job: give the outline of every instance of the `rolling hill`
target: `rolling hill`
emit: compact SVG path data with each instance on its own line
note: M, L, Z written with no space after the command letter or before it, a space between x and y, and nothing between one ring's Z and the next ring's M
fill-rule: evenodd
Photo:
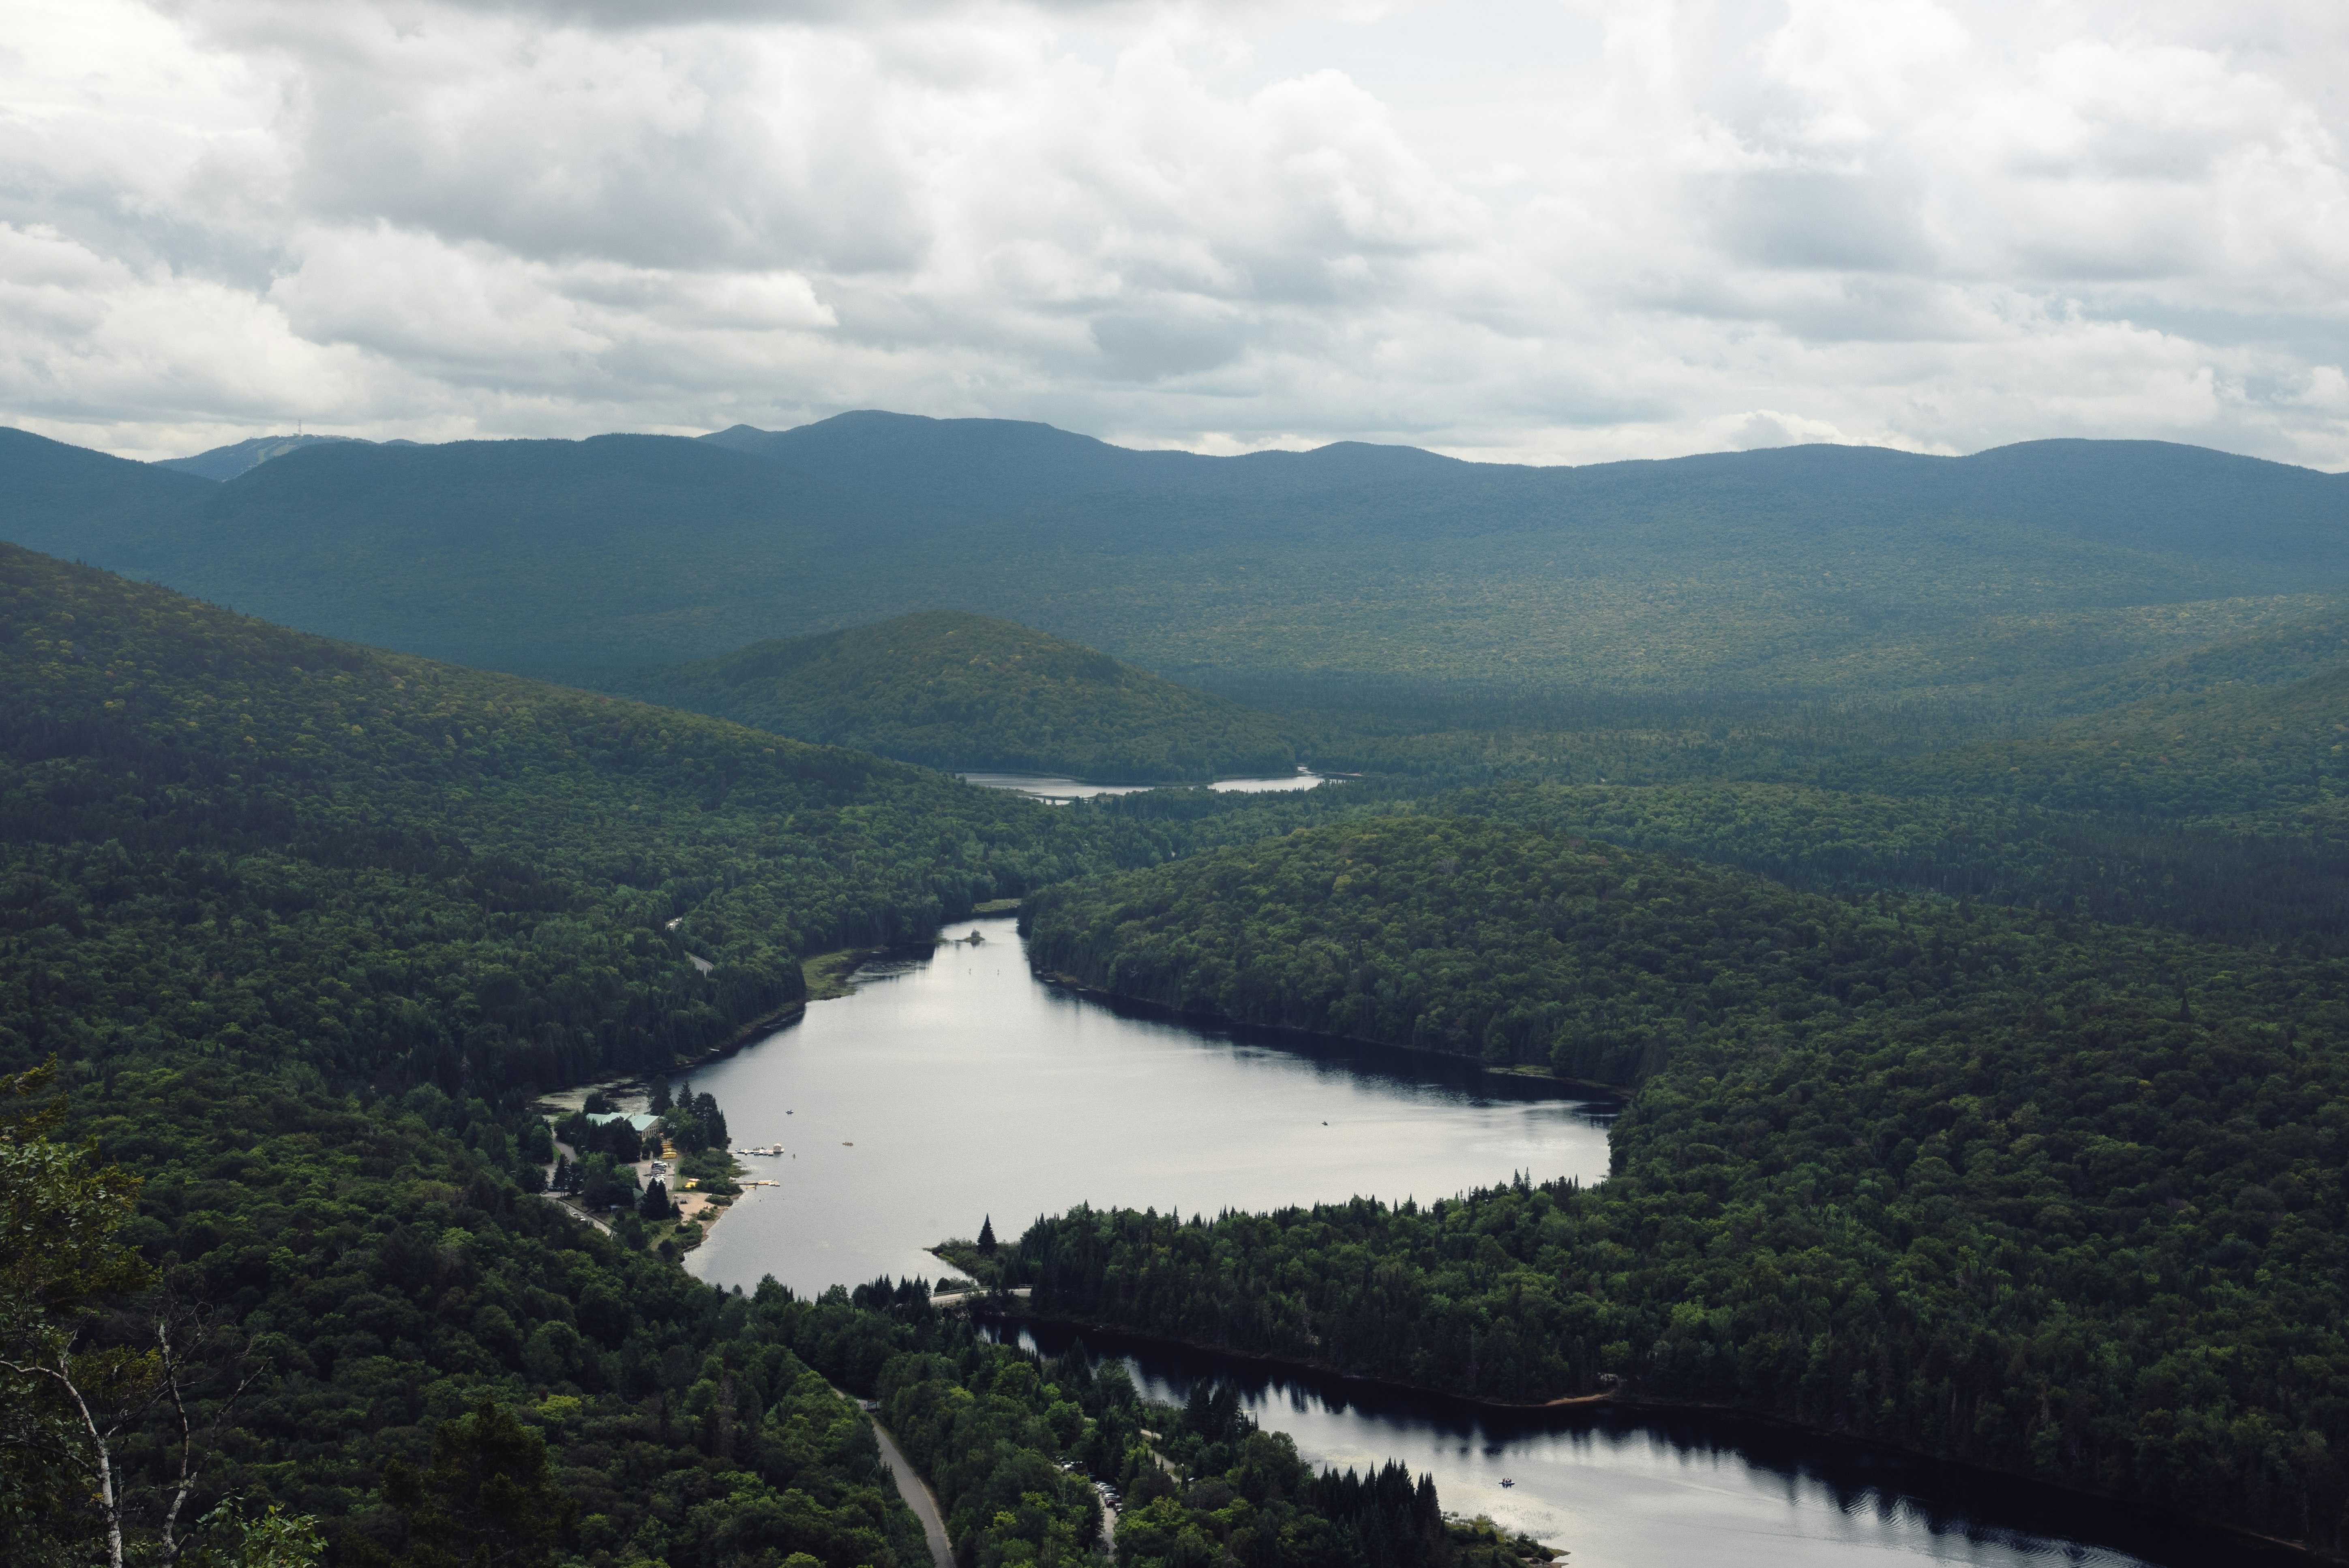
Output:
M799 957L828 947L919 936L978 901L1022 892L1102 858L1112 829L898 762L789 740L723 721L318 638L12 546L0 546L0 889L12 889L0 944L0 1071L24 1068L49 1049L108 1058L213 1037L228 1059L267 1069L303 1060L342 1091L382 1076L443 1081L496 1099L603 1073L664 1068L802 994ZM706 981L686 962L688 949L717 964Z
M707 650L710 634L698 628L743 600L781 593L818 552L840 549L862 518L856 502L827 483L725 450L672 438L616 436L584 441L468 442L429 447L352 442L306 446L218 483L130 463L148 488L171 483L155 503L103 530L85 528L72 504L22 508L12 542L145 577L305 630L494 668L538 674ZM24 450L21 442L0 448L11 467L42 474L116 460L46 442Z
M670 706L727 717L795 738L845 746L934 766L1052 773L1104 780L1162 781L1290 770L1297 758L1273 717L1173 683L1093 650L1010 623L960 612L933 610L843 631L758 644L717 659L644 672L616 688Z

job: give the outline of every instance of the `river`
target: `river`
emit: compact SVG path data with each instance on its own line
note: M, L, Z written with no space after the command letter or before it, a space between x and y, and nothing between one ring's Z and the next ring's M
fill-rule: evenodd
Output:
M1009 918L955 922L935 951L864 965L852 996L814 1003L792 1025L692 1077L724 1107L736 1146L781 1143L792 1155L745 1161L781 1187L750 1190L688 1261L698 1277L747 1287L769 1273L799 1290L942 1270L921 1248L991 1219L1008 1241L1036 1215L1087 1202L1211 1213L1364 1195L1429 1200L1512 1175L1604 1177L1607 1110L1446 1057L1198 1026L1081 998L1031 978ZM1153 1397L1181 1398L1198 1376L1234 1378L1266 1428L1290 1433L1312 1462L1362 1468L1395 1459L1433 1474L1446 1508L1487 1514L1572 1553L1561 1568L1640 1568L1685 1563L1775 1568L1881 1568L1919 1560L2006 1568L2059 1561L2116 1568L2194 1568L2307 1561L2116 1505L1737 1418L1627 1411L1498 1412L1124 1340L1115 1346Z

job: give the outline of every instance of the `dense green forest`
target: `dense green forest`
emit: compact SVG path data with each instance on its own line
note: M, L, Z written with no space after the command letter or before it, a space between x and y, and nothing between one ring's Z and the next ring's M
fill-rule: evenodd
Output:
M714 1288L598 1233L514 1185L515 1150L486 1104L422 1088L366 1107L199 1059L118 1070L64 1126L140 1171L117 1235L94 1235L115 1286L141 1286L93 1323L36 1241L56 1207L99 1177L94 1160L16 1130L0 1134L9 1170L8 1357L78 1326L72 1363L88 1387L178 1301L209 1308L194 1355L174 1367L209 1468L178 1526L182 1550L249 1563L263 1501L319 1524L332 1562L367 1565L512 1563L926 1565L921 1531L883 1473L871 1424L841 1389L869 1395L941 1495L962 1561L987 1566L1084 1561L1102 1522L1098 1501L1061 1456L1154 1475L1132 1387L1075 1356L1050 1367L931 1312L926 1284L885 1282L802 1301L768 1281L753 1294ZM1122 1561L1154 1564L1185 1529L1209 1544L1181 1563L1341 1564L1364 1511L1352 1477L1310 1475L1286 1438L1257 1437L1138 1522ZM86 1562L102 1525L76 1481L32 1461L56 1401L9 1378L0 1470L0 1542L12 1564ZM176 1477L169 1421L131 1419L118 1442L132 1549L160 1540L157 1517ZM47 1150L85 1162L35 1192L23 1160ZM1441 1528L1413 1563L1516 1560L1463 1556Z
M216 482L0 432L1 533L408 651L383 654L0 545L0 1074L9 1240L1 1360L56 1353L116 1401L132 1553L160 1552L178 1388L202 1435L187 1568L243 1561L756 1568L926 1561L850 1393L868 1398L942 1496L964 1568L1084 1559L1101 1518L1071 1460L1124 1486L1121 1563L1511 1563L1540 1550L1451 1520L1409 1475L1317 1476L1216 1397L1156 1408L1081 1355L1041 1362L933 1315L921 1282L875 1282L813 1302L695 1284L626 1221L606 1235L543 1198L543 1090L674 1069L800 1003L812 954L919 939L984 901L1019 897L1036 963L1096 988L1200 1014L1432 1048L1627 1088L1609 1180L1586 1191L1534 1173L1426 1207L1371 1201L1203 1222L1085 1210L1038 1224L1002 1261L1042 1311L1485 1398L1705 1399L2341 1548L2349 1542L2344 1162L2349 1162L2349 868L2339 795L2349 723L2335 478L2155 444L2044 443L1957 460L1821 449L1538 472L1365 447L1227 460L1127 452L1040 427L862 416L722 439L308 446ZM11 1562L88 1562L104 1512L32 1456L62 1430L53 1387L1 1371L0 1540ZM1369 777L1303 794L1247 799L1182 788L1047 809L869 752L947 763L1167 779L1311 761ZM646 677L625 697L429 662L424 651L579 676L812 632Z
M1033 1231L1017 1254L1039 1309L1490 1398L1536 1400L1616 1388L1723 1400L2067 1482L2168 1501L2279 1534L2342 1541L2349 1423L2348 1205L2349 965L2038 911L1933 897L1841 899L1528 824L1571 791L1500 791L1508 819L1371 814L1040 893L1023 911L1036 963L1119 994L1237 1019L1407 1043L1641 1087L1614 1133L1613 1177L1589 1192L1522 1183L1423 1211L1372 1203L1184 1226L1145 1216L1079 1212Z
M2339 666L2287 686L2261 689L2234 688L2148 699L2031 737L1878 765L1873 770L1888 789L1977 798L2013 798L2057 808L2165 818L2205 818L2255 811L2332 822L2349 773L2349 666Z
M1174 780L1291 771L1297 758L1276 719L1220 697L1195 692L1094 651L1010 623L950 611L929 611L840 632L760 644L705 663L648 670L613 684L615 689L671 707L715 715L800 739L850 747L932 766L1039 772L1111 780Z
M0 1054L20 1064L52 1049L88 1062L187 1045L248 1065L317 1071L331 1088L434 1081L502 1098L604 1073L656 1070L705 1051L801 995L802 954L926 935L941 920L1127 854L1155 854L1130 832L908 767L629 702L333 644L28 552L0 547L1 854L5 852ZM704 979L688 953L715 963Z
M1412 814L1376 815L1186 857L1163 867L1048 888L1022 906L1032 963L1090 986L1195 1014L1437 1049L1625 1085L1639 1080L1688 1040L1782 1027L1816 1028L1898 1014L1939 1015L1990 1005L2025 1009L2060 993L2074 975L2173 1002L2206 975L2238 969L2244 954L2156 930L1943 899L1833 899L1723 868L1488 820ZM2333 980L2331 961L2271 961L2265 967Z
M1493 819L1733 866L1799 888L1843 892L1929 892L1957 899L2067 911L2110 923L2155 924L2210 939L2291 947L2308 954L2349 951L2349 863L2317 834L2229 819L2176 821L1937 795L1911 799L1781 783L1709 782L1654 787L1506 785L1427 795L1418 809Z

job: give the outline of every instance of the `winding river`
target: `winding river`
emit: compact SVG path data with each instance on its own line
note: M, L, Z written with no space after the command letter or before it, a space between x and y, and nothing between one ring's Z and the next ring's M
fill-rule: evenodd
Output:
M689 1260L697 1276L746 1287L769 1274L805 1293L887 1274L939 1274L925 1246L947 1235L973 1236L987 1218L1008 1241L1037 1215L1085 1202L1208 1213L1364 1196L1431 1198L1505 1181L1517 1170L1596 1181L1606 1173L1606 1109L1441 1057L1199 1026L1082 999L1031 978L1010 918L956 922L934 952L865 965L852 996L812 1004L795 1022L692 1078L722 1103L737 1147L781 1143L787 1154L745 1161L779 1186L750 1190ZM1309 1460L1357 1468L1395 1459L1433 1473L1447 1509L1485 1513L1571 1552L1564 1568L1640 1568L1674 1563L1839 1568L1927 1561L2011 1568L2055 1562L2123 1568L2198 1568L2307 1560L2135 1510L1737 1418L1613 1410L1502 1413L1313 1376L1283 1374L1141 1341L1092 1346L1123 1357L1157 1397L1180 1398L1198 1377L1236 1380L1264 1426L1292 1434Z

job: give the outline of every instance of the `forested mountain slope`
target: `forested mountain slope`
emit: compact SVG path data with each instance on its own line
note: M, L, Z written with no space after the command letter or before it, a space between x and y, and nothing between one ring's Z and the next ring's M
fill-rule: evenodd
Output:
M185 525L217 487L205 480L55 441L0 426L0 540L131 571L168 545L174 531Z
M199 1041L260 1067L304 1061L340 1088L378 1079L465 1084L492 1099L605 1072L662 1069L801 995L802 953L918 936L973 903L1019 892L1111 859L1111 829L914 768L614 698L331 643L18 549L0 546L0 827L10 934L0 948L0 1044L20 1062L52 1049L91 1062ZM718 964L705 981L686 960L688 949Z
M1795 1025L1913 1009L1928 1014L1994 1004L2021 1010L2085 973L2116 988L2174 999L2194 975L2235 965L2237 950L2198 946L2168 934L1934 899L1877 906L1795 892L1775 882L1698 861L1632 851L1500 819L1408 813L1349 817L1329 825L1042 891L1021 912L1036 965L1105 991L1196 1014L1420 1047L1629 1085L1653 1068L1692 1031L1733 1038Z
M2336 601L2316 614L2273 623L2240 635L2225 637L2134 672L2106 687L2082 693L2084 706L2103 709L2167 696L2179 696L2233 684L2259 686L2286 685L2349 663L2349 606Z
M1594 1190L1526 1183L1423 1208L1371 1202L1193 1224L1082 1210L1032 1229L1019 1252L1039 1310L1465 1393L1534 1401L1621 1385L1639 1394L1715 1400L2337 1546L2349 1532L2349 967L2057 916L1923 900L1831 901L1715 869L1492 820L1367 817L1044 892L1025 910L1039 962L1115 992L1240 1019L1356 1034L1642 1084L1612 1136L1614 1175Z
M2349 663L2287 685L2261 687L2230 684L2202 691L2153 698L2074 721L2030 739L1981 745L1866 768L1856 775L1893 791L2020 800L2062 809L2167 818L2202 818L2327 810L2340 800L2349 770Z
M1125 450L1039 426L859 414L780 434L727 432L724 442L610 436L587 441L315 447L270 461L130 527L47 490L16 510L8 538L124 569L310 630L533 673L584 674L716 655L749 643L947 606L1018 620L1168 675L1406 678L1485 687L1797 695L1987 694L2044 705L2210 640L2322 607L2309 593L2349 573L2349 486L2333 476L2158 443L2050 443L1957 459L1818 447L1564 469L1463 463L1413 449L1351 445L1226 459ZM57 444L20 435L0 449L0 480L57 465Z
M440 1568L451 1562L746 1568L790 1560L915 1568L928 1552L880 1468L870 1425L834 1388L880 1397L947 1502L958 1548L976 1561L1070 1551L1098 1531L1099 1504L1061 1461L1080 1452L1113 1475L1149 1464L1133 1389L994 1346L930 1315L924 1286L875 1284L821 1304L717 1290L539 1199L547 1131L528 1107L533 1090L621 1073L659 1074L803 993L797 960L810 948L916 936L970 903L1160 850L1138 821L1054 810L908 766L613 698L333 643L10 546L0 546L0 1155L11 1182L0 1212L0 1360L67 1343L96 1357L139 1350L160 1322L181 1346L202 1475L178 1522L182 1544L240 1562L233 1532L272 1505L320 1523L335 1564ZM46 1384L0 1370L0 1557L58 1568L104 1549L89 1484L19 1440L70 1417ZM1301 1562L1371 1526L1339 1486L1327 1502L1283 1439L1226 1454ZM177 1460L167 1400L121 1432L130 1552L155 1555ZM52 1143L22 1101L46 1056L73 1100ZM130 1256L101 1295L45 1272L103 1253L115 1225ZM140 1402L85 1362L85 1390ZM1441 1531L1414 1562L1454 1560Z
M1092 779L1163 780L1290 770L1297 758L1275 719L1225 699L1195 692L1097 652L1009 622L952 611L931 611L834 633L758 644L714 660L647 671L615 683L616 688L676 707L709 713L801 739L841 745L935 766L1062 773Z

